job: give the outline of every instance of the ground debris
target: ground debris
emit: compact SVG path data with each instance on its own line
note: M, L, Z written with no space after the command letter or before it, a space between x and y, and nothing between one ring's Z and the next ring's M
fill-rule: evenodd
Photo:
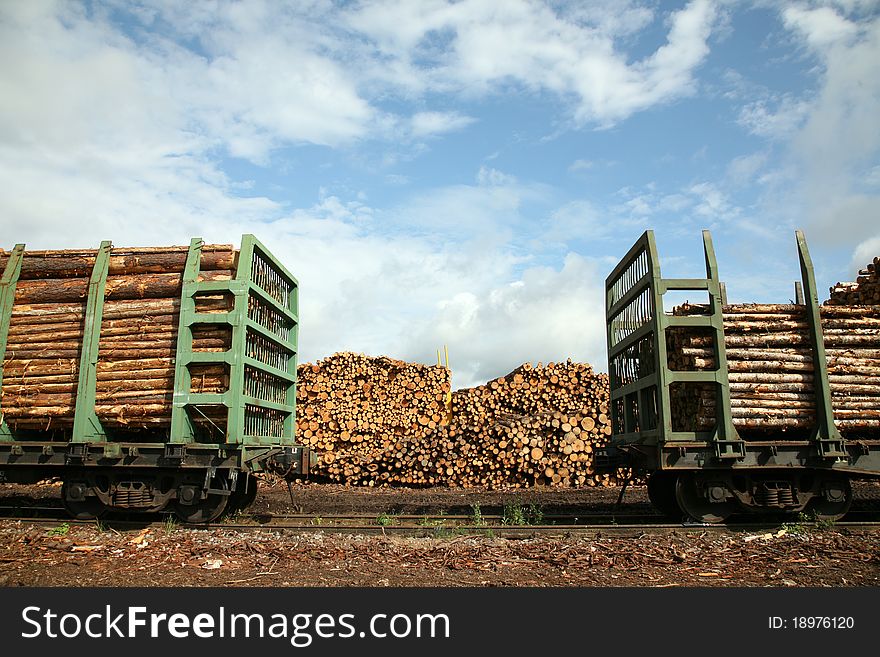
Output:
M782 528L756 534L703 532L699 533L644 534L628 538L605 535L508 539L482 535L415 537L269 531L245 532L233 529L201 530L158 525L130 530L59 522L53 529L23 520L0 520L0 580L7 586L379 586L407 587L450 586L625 586L648 587L695 586L880 586L880 549L876 532L831 527L795 532ZM333 513L387 511L422 514L457 503L465 514L473 504L481 504L483 512L503 500L497 492L447 489L427 491L368 491L310 484L295 489L308 513L326 517ZM553 505L595 508L614 503L617 491L595 489L564 494L557 490L517 492L523 504L543 501L545 511ZM262 489L257 504L276 513L290 513L286 487L269 485ZM645 493L636 488L630 506L643 513L647 505ZM46 495L59 495L56 486Z

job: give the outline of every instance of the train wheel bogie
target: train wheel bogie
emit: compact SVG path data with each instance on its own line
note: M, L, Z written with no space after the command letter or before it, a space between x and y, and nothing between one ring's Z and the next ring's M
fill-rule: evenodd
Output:
M819 486L819 492L812 499L807 508L819 520L832 521L841 519L849 510L853 500L851 483L848 478L842 477L838 478L829 478L821 482Z
M174 512L178 519L187 524L200 524L212 522L218 518L226 509L230 499L228 483L224 476L215 476L211 481L209 491L203 491L199 486L191 485L183 485L178 490L178 496L173 506Z
M109 509L100 498L94 494L93 488L83 481L64 481L61 489L62 504L69 514L76 520L91 520L102 517Z
M736 504L730 500L727 487L720 482L715 482L701 475L694 473L683 473L677 477L675 487L675 497L679 507L684 514L698 522L713 524L724 522L737 508Z
M694 520L705 523L722 523L735 513L744 512L767 517L805 512L820 520L838 520L848 512L852 502L852 490L849 476L845 473L807 468L794 471L703 470L676 473L668 471L656 471L648 478L648 496L653 505L667 516L673 516L675 511L679 511Z
M235 471L198 469L174 470L168 469L148 474L130 470L110 471L104 469L82 470L69 475L65 480L62 489L62 503L72 517L82 520L98 518L109 512L136 513L155 513L170 507L180 520L189 524L210 522L217 519L227 509L244 508L254 501L257 486L256 477L240 471L234 491L230 491L230 481Z

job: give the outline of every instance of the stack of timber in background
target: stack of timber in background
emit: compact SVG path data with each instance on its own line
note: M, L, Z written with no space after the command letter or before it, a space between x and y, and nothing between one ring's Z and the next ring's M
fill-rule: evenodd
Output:
M341 353L314 363L299 365L297 436L319 454L319 464L312 472L335 481L368 486L390 485L518 487L539 484L560 486L617 484L617 478L592 473L592 453L595 446L605 444L611 431L607 414L608 392L607 374L595 375L589 365L569 362L534 366L528 363L507 375L482 386L453 392L449 411L444 403L450 388L450 372L446 368L408 363L387 358Z
M159 247L155 248L113 248L110 253L98 353L96 413L104 426L132 428L170 426L182 276L189 247ZM3 370L2 398L0 402L5 421L15 429L66 430L73 425L90 274L96 258L97 250L52 250L48 251L25 251L13 304ZM232 245L203 245L199 280L230 280L235 274L237 252ZM228 389L228 373L221 366L193 367L193 387L199 392L221 392ZM212 351L227 349L231 336L228 329L209 328L195 332L193 350ZM199 298L199 311L228 311L229 299L220 296ZM0 251L0 272L5 268L10 252Z
M770 432L787 434L792 439L803 438L816 423L813 366L805 306L788 304L738 304L723 306L725 339L733 423L744 438L762 439ZM880 388L871 382L880 372L880 306L833 305L820 308L826 355L836 425L845 437L876 437L880 428ZM671 387L673 430L708 430L714 425L715 411L714 393L710 384L684 384ZM715 368L712 339L708 334L695 329L676 329L669 332L668 363L673 370L710 370ZM706 306L684 305L674 309L674 315L705 314Z
M595 374L590 365L569 361L534 365L526 363L505 376L478 387L458 391L453 394L453 422L445 429L446 453L444 466L452 484L465 486L514 487L535 485L568 486L617 485L618 477L594 474L591 456L595 448L606 444L612 430L608 415L609 388L607 374Z
M838 283L830 288L830 297L825 305L880 305L880 257L875 257L872 262L867 264L865 268L859 271L857 281L853 282Z
M371 485L381 482L415 484L431 484L436 483L423 456L446 412L444 401L450 385L448 370L381 357L372 357L346 352L332 355L313 364L300 364L298 368L297 401L297 438L317 452L319 461L313 473L326 476L332 481Z

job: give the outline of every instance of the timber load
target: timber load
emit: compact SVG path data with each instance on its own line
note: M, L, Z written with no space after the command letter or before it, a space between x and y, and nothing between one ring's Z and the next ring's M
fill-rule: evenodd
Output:
M857 280L853 282L838 283L830 288L830 298L824 305L880 305L880 257L875 257L872 262L867 264L865 268L859 271Z
M183 275L189 247L162 247L158 248L111 248L107 263L96 367L97 379L94 410L103 426L128 429L168 427L171 420ZM24 251L10 312L2 370L1 416L12 429L46 431L70 429L74 422L91 276L99 250ZM229 281L235 277L238 253L231 245L202 245L198 281ZM192 352L219 352L231 348L231 330L228 326L205 324L192 330ZM191 367L193 392L222 392L229 388L228 371L223 365L195 365ZM199 312L227 312L231 307L227 295L204 295L197 300ZM0 250L0 273L5 270L11 252Z
M806 314L808 306L789 304L739 304L722 306L724 336L730 392L732 422L744 438L762 439L771 434L798 439L816 425L816 405L813 356ZM880 432L880 388L875 384L880 371L880 305L827 305L819 307L835 424L844 437L876 437ZM671 388L673 430L691 431L711 429L715 422L715 394L712 384L674 384ZM667 353L670 370L715 370L713 338L706 332L691 328L677 328L669 330ZM687 304L673 310L674 315L698 315L707 313L707 307Z
M610 430L607 374L594 374L590 366L579 363L524 364L511 373L483 385L450 393L450 371L445 368L344 352L311 364L299 365L297 426L300 439L318 453L318 465L311 471L332 481L369 486L373 485L521 487L534 485L573 486L616 485L617 477L595 473L591 462L594 448L606 443Z

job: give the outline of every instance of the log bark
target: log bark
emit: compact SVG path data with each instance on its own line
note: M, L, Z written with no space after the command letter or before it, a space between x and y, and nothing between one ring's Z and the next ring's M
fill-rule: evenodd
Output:
M180 296L182 281L182 273L158 273L121 276L108 276L105 288L105 299L110 300L165 299ZM21 281L16 285L15 304L25 304L66 303L86 300L88 295L88 278L58 278ZM228 271L208 271L200 275L200 280L209 281L230 280L232 274Z
M91 274L95 260L94 255L81 252L44 252L26 251L23 258L19 280L71 278L88 278ZM186 263L187 249L151 251L119 250L111 251L108 266L108 275L182 272ZM200 271L231 270L236 267L236 254L232 246L228 245L208 250L203 249L200 260ZM4 269L8 258L7 251L0 254L0 273Z

